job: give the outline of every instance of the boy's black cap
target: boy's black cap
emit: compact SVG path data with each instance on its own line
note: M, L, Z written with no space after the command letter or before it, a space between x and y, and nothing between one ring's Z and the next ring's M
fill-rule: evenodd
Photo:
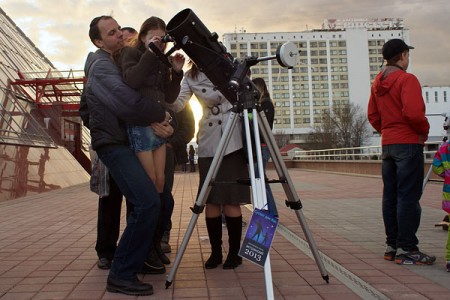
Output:
M413 49L414 49L414 47L407 45L403 40L399 39L391 39L384 44L382 50L383 58L387 60L388 60L401 53L406 50Z

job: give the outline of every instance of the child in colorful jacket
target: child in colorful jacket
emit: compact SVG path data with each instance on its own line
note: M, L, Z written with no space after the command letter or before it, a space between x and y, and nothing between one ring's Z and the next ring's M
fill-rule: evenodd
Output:
M433 172L440 176L444 178L442 209L450 215L450 145L448 142L444 142L435 155L432 165ZM446 247L446 257L445 255L446 262L446 266L447 272L450 272L450 230L449 232Z

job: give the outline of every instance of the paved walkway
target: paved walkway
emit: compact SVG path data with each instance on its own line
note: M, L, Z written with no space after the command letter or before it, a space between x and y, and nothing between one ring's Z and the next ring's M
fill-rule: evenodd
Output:
M384 240L380 201L382 184L380 178L342 175L289 169L289 171L304 207L302 211L323 258L330 280L329 285L323 280L315 262L301 247L303 232L295 213L284 206L284 193L280 185L273 185L273 191L277 199L281 225L272 245L271 254L272 279L275 299L450 299L450 273L445 272L443 259L447 232L433 226L445 216L440 209L441 184L427 184L422 201L423 213L419 235L421 249L437 256L437 263L432 266L401 266L383 260ZM95 250L97 200L95 195L88 191L88 185L84 184L43 194L0 203L0 299L132 299L137 298L105 292L107 271L97 269ZM265 299L264 270L247 261L236 270L204 270L202 266L210 253L203 213L190 240L170 289L165 289L166 275L145 275L143 281L153 283L155 294L142 299ZM174 251L168 256L173 260L192 214L189 208L195 200L198 183L198 173L176 173L174 195L176 201L171 242ZM249 210L244 209L244 219L249 220L251 215ZM228 238L224 229L224 242Z

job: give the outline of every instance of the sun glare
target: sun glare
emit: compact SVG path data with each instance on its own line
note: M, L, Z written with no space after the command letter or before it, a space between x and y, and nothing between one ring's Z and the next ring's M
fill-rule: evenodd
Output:
M195 142L196 140L196 138L198 130L198 125L203 113L202 108L198 100L194 95L190 100L189 102L193 111L194 116L195 120L195 133L193 139L190 141Z

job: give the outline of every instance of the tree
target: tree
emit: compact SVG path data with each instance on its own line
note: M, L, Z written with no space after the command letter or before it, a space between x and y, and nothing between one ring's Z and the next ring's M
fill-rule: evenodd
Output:
M310 133L307 141L316 149L346 148L353 147L360 147L367 143L369 136L368 121L365 112L356 104L351 103L338 106L334 106L331 110L327 109L323 111L320 125L316 126Z

